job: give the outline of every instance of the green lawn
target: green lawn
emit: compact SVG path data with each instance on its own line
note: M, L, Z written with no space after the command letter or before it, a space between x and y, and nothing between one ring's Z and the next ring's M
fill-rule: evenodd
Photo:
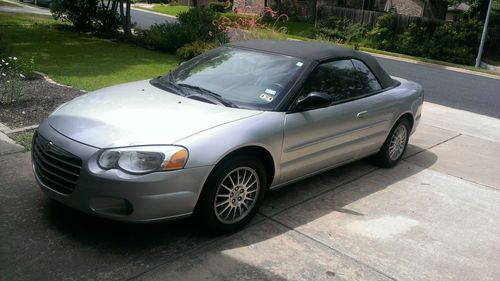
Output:
M285 26L287 29L287 34L288 34L292 36L310 38L314 38L315 33L314 32L314 24L313 24L306 22L301 22L289 21L285 23L278 23L275 25L280 26Z
M67 24L60 21L55 21L52 17L48 16L32 14L27 14L5 13L0 13L0 26L5 25L31 25L35 24L40 25L63 24Z
M32 148L32 140L34 132L34 130L30 130L25 132L13 134L8 136L11 138L17 143L23 146L26 150L30 151Z
M187 11L191 8L189 6L185 6L179 5L175 6L171 6L167 4L156 4L151 9L149 8L134 6L134 8L149 10L169 15L176 16L181 13Z
M60 83L73 86L79 89L92 90L120 83L154 77L168 72L172 67L176 66L178 61L176 56L148 50L131 44L115 42L109 40L101 39L87 35L48 27L41 25L35 25L30 27L22 26L1 26L0 31L1 40L6 44L11 55L23 57L34 57L36 70L46 73L52 79ZM0 23L5 22L29 22L34 16L17 15L0 13ZM40 21L50 21L50 18L45 18Z

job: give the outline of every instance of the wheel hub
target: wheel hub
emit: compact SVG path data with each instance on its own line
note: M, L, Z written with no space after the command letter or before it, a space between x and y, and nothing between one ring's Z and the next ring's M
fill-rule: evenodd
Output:
M237 185L229 195L229 199L231 203L231 206L236 207L241 206L243 202L247 199L247 195L245 186L241 185Z

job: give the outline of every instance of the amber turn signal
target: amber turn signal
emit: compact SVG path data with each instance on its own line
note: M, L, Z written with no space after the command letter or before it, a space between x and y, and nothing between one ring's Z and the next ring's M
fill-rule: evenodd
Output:
M182 149L172 155L169 161L165 163L163 167L165 171L166 170L171 170L182 169L187 161L188 155L188 153L186 149Z

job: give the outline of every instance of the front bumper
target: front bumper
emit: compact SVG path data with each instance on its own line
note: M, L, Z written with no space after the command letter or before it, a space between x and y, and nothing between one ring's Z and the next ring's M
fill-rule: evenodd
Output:
M90 214L121 221L138 222L150 222L166 220L188 216L193 212L204 183L213 166L207 166L164 172L157 172L144 175L131 175L119 170L104 170L98 167L97 160L99 149L79 143L60 134L45 122L39 126L37 133L57 147L78 157L82 160L82 166L74 190L68 194L62 193L56 189L50 187L49 182L43 180L37 165L33 164L35 178L46 195L68 206Z

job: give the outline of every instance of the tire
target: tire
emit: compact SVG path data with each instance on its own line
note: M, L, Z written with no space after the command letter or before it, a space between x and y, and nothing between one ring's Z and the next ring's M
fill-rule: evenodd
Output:
M391 168L398 164L403 156L407 146L409 138L410 130L410 126L408 120L404 118L399 119L391 130L387 138L379 152L375 156L375 160L379 166L386 168ZM396 141L396 148L397 152L394 151L391 142ZM404 139L402 139L400 130L403 130L405 135Z
M223 160L212 172L205 184L194 214L200 225L204 228L203 230L212 234L219 234L233 232L243 227L254 217L258 210L267 190L266 173L263 165L261 161L255 157L248 155L242 155Z

